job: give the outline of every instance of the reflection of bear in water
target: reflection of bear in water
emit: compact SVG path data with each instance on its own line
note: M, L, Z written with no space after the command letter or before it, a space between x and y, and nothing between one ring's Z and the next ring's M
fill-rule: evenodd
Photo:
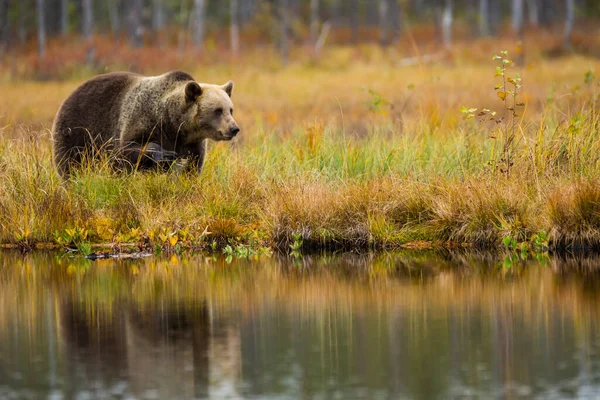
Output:
M172 72L156 77L145 77L137 74L120 72L101 75L86 82L74 91L60 107L53 124L54 160L61 176L67 177L73 167L80 165L85 158L106 151L115 150L116 160L141 169L170 163L180 158L190 159L200 172L204 159L207 139L218 140L231 140L240 131L233 117L233 105L231 98L234 83L230 81L222 86L198 83L188 74L181 72Z
M70 385L75 385L79 382L88 383L92 381L102 382L104 386L113 386L117 384L126 370L127 365L124 355L126 351L126 335L123 315L112 309L100 307L93 307L93 312L89 304L81 303L69 299L62 302L60 316L62 339L65 344L68 363L68 375L74 378L67 381ZM80 388L73 386L66 389L75 393Z
M66 346L70 382L99 385L107 390L127 380L130 393L143 393L147 390L158 390L161 399L176 396L187 398L202 396L208 394L210 328L208 314L205 303L185 307L173 304L140 308L129 308L121 304L108 309L89 304L74 302L70 299L63 302L60 313L62 338ZM86 388L70 387L67 391L72 395Z
M210 320L206 304L203 302L193 305L167 304L133 309L129 311L128 326L128 364L133 376L130 376L132 388L136 391L140 391L147 385L157 388L160 398L169 398L176 395L186 398L200 397L208 395L209 373Z
M62 302L61 315L61 331L66 347L70 373L75 378L70 381L99 384L106 388L126 382L126 392L134 395L141 394L148 390L156 391L159 398L194 398L207 396L211 387L222 393L233 390L233 384L239 377L241 354L240 333L234 318L229 318L215 311L210 313L205 301L189 303L165 302L137 304L115 304L109 308L99 308L97 304L76 303L70 300Z

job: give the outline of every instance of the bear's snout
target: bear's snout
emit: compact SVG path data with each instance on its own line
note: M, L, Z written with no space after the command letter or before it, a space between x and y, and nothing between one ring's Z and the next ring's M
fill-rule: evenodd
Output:
M236 125L235 125L231 128L230 129L230 134L233 138L234 137L240 132L240 128Z

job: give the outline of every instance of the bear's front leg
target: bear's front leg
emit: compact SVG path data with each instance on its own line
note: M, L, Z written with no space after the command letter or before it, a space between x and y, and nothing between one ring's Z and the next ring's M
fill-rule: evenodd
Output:
M179 158L177 152L166 150L156 143L151 142L144 145L142 145L135 143L129 143L122 150L122 154L125 159L133 168L140 169L150 169L158 167L162 169L169 169L175 161Z
M179 152L182 157L187 157L189 161L188 165L188 169L192 168L196 169L197 173L201 173L204 162L206 151L206 140L204 139L197 143L185 145L187 146Z

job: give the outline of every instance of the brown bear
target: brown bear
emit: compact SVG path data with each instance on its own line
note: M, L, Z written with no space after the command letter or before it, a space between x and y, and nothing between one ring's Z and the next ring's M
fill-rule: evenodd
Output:
M74 167L81 165L83 160L110 152L118 165L127 165L134 168L144 169L171 164L180 159L188 159L200 172L204 159L207 139L219 140L230 140L238 134L239 129L233 117L233 104L231 100L233 85L232 80L222 86L198 83L187 73L176 71L153 77L148 77L126 72L116 72L98 76L84 83L67 98L58 110L53 127L53 145L54 161L60 175L66 179Z

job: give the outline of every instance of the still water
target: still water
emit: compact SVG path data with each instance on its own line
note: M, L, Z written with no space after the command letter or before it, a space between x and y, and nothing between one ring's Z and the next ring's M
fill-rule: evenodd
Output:
M0 398L96 399L101 398L153 399L200 398L434 399L439 398L600 398L600 334L599 258L553 258L509 264L492 255L411 253L306 257L299 261L274 257L230 262L204 257L151 257L142 259L89 261L45 252L26 255L0 252Z

